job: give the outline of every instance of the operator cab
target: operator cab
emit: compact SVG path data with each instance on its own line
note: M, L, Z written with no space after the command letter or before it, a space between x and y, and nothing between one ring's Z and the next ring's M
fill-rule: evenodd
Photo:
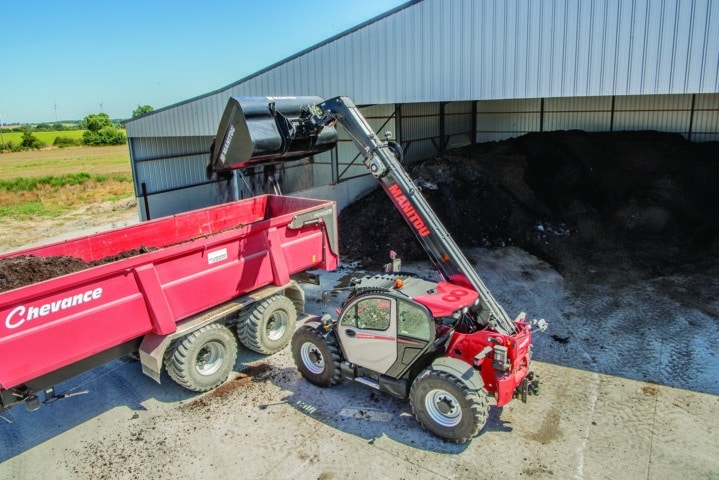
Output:
M434 354L445 343L458 320L478 300L478 294L472 290L444 282L431 282L409 274L392 273L365 277L354 281L354 292L345 303L337 323L337 330L346 359L353 365L379 374L398 379L407 375L412 367L420 368L416 359L421 356Z

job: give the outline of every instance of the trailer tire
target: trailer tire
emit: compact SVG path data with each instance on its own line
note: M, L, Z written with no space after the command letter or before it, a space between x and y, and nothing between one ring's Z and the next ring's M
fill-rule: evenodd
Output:
M199 392L208 391L226 381L234 366L237 356L237 343L231 330L219 323L212 323L190 333L175 341L165 354L165 366L170 377L177 383L187 389Z
M341 377L339 349L334 334L322 335L316 329L309 326L301 326L292 337L292 353L294 361L301 375L309 382L320 387L327 387L337 383Z
M479 433L488 420L489 406L487 392L483 387L478 390L472 389L460 379L447 372L433 369L429 367L420 373L413 383L410 392L410 402L413 413L422 427L439 437L452 442L459 443L466 442Z
M274 295L255 304L240 315L240 321L237 326L237 333L241 343L246 347L256 352L267 355L276 353L283 349L290 341L295 330L297 313L294 303L287 297L283 295Z

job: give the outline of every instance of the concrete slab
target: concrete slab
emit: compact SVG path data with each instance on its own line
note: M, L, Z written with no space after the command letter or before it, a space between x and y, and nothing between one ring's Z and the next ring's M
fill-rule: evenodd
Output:
M253 378L240 375L217 391L176 400L146 399L138 405L111 405L103 395L84 396L86 402L110 407L77 424L78 416L66 415L79 409L75 398L42 408L53 416L45 425L25 422L38 413L16 412L16 426L44 432L49 438L0 463L1 478L144 478L196 478L209 473L215 478L449 478L623 478L674 479L678 474L691 478L715 478L719 469L719 432L715 415L719 405L719 397L544 363L534 365L543 382L543 393L526 404L515 402L501 410L494 408L489 424L480 436L464 446L442 442L423 431L413 418L406 403L373 392L361 385L344 383L328 390L309 386L294 370L287 351L269 358L249 361L238 366L259 365L268 370ZM100 377L85 385L93 392L106 390L125 378L143 383L138 364L124 363L115 367L123 371Z
M534 369L542 381L542 393L525 404L516 401L500 410L493 407L487 428L467 445L446 443L425 432L413 418L408 404L375 392L359 384L344 383L328 389L317 388L304 381L294 367L288 348L269 358L242 350L235 371L252 370L253 376L237 373L230 382L202 396L187 392L165 377L161 386L141 374L139 364L128 360L115 361L58 386L58 390L90 391L28 413L21 408L11 410L12 423L0 422L0 478L194 479L208 474L213 478L316 479L415 479L518 478L631 479L719 478L719 401L715 383L700 383L707 392L682 387L682 370L693 370L685 385L694 386L699 378L711 379L717 368L716 356L702 354L711 350L696 348L685 357L673 358L662 372L663 385L647 381L655 363L626 361L620 356L642 354L641 344L625 349L640 336L650 336L676 355L703 332L685 332L685 336L672 335L674 326L652 331L597 330L574 303L577 297L567 294L557 273L513 251L487 257L482 266L502 304L549 311L550 328L559 341L549 336L538 337ZM308 310L318 312L334 306L321 306L318 291L308 287ZM713 309L697 317L707 329L717 328ZM588 311L595 315L606 302L599 297ZM618 321L617 305L609 305ZM682 364L681 358L689 358L693 364ZM329 282L338 282L345 271Z

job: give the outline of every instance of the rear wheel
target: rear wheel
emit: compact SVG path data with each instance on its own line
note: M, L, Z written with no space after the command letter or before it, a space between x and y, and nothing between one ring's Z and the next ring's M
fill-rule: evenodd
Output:
M296 331L292 339L292 352L294 361L299 371L306 380L315 385L322 387L326 387L337 383L341 378L339 349L333 334L324 336L309 326L304 326Z
M488 418L488 401L486 389L482 388L478 391L471 389L459 379L446 372L426 368L415 380L412 385L410 395L410 401L413 412L421 425L434 434L446 440L459 443L466 442L476 435L484 426Z
M238 337L244 346L256 352L268 355L273 354L283 349L289 342L295 329L297 314L294 304L288 297L281 295L275 295L259 302L242 314L237 329Z
M228 377L234 366L237 356L237 343L232 333L228 328L221 324L214 323L205 326L175 341L165 354L165 365L169 375L176 382L187 389L195 391L207 391L223 383Z

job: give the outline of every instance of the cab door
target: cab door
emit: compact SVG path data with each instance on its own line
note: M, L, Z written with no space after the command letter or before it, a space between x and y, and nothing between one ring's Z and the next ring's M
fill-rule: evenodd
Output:
M345 308L338 322L338 332L347 360L356 365L384 374L394 365L397 359L397 323L395 311L395 299L378 295L374 296L368 295L356 299Z

